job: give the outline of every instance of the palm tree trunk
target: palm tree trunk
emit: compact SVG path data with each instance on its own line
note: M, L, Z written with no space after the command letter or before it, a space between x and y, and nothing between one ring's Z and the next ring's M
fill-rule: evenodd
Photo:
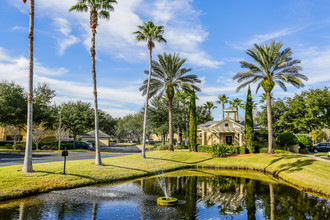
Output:
M271 99L270 92L266 92L267 104L267 113L268 129L268 154L272 154L273 152L272 146L273 136L272 125L272 121L271 104Z
M271 220L275 220L275 200L274 189L274 185L271 183L269 183L270 195L270 202L271 214L270 218Z
M173 127L172 122L172 108L173 110L172 102L172 98L169 98L169 145L170 145L169 149L170 151L174 151L173 146L173 130L172 125Z
M222 110L223 120L224 118L224 109L225 105L224 107L224 102L222 102Z
M145 105L144 119L143 130L143 134L142 149L141 158L146 158L145 149L146 139L146 135L147 117L148 104L149 96L150 85L151 75L151 70L152 52L152 47L150 41L148 41L149 57L149 71L148 80L146 96Z
M92 67L93 87L94 101L95 125L95 164L98 165L102 165L101 157L100 153L99 136L99 126L98 109L97 92L96 77L95 58L96 53L95 50L95 37L96 31L93 31L92 36L92 44L91 51L92 63Z
M236 121L238 121L238 107L236 107L237 112L236 115L237 116Z
M29 75L28 94L27 99L28 103L28 107L27 112L28 110L27 119L27 128L26 147L25 152L24 163L22 171L26 173L33 172L32 163L32 135L33 113L33 52L34 20L34 0L30 0L30 14L29 35Z

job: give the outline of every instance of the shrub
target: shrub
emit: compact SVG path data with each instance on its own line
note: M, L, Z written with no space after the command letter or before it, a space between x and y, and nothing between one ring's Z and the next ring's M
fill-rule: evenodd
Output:
M180 145L179 144L178 149L188 149L188 146L186 145Z
M299 149L299 153L304 154L308 154L310 152L306 149Z
M16 144L15 148L17 149L15 150L25 150L25 145L21 144ZM14 149L14 146L13 147Z
M240 154L240 147L238 146L228 146L231 151L232 151L232 155L236 155Z
M240 151L239 154L246 154L246 146L244 145L240 147Z
M259 149L259 152L262 153L268 153L268 148L267 147L263 147Z
M293 152L284 150L276 149L274 152L278 154L295 154Z
M158 150L169 150L170 145L161 145L156 148ZM173 149L177 149L178 148L174 145L173 144Z
M197 151L200 152L211 153L212 151L212 150L211 146L207 145L198 145L197 147Z
M229 156L233 154L233 149L229 147L224 144L214 144L214 146L213 144L211 148L212 150L212 155L218 157L225 157Z
M288 147L293 145L298 144L298 140L296 136L290 132L288 131L283 131L276 139L276 143L280 145L284 150L288 150Z
M312 147L312 139L306 135L305 135L299 134L301 135L297 135L298 143L300 147L300 149L304 149Z

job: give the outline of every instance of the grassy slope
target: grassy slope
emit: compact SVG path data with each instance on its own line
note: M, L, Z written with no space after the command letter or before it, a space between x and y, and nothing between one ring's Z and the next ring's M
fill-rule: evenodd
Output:
M102 159L105 166L94 166L94 160L71 161L67 162L67 171L68 175L59 175L63 169L63 163L61 162L38 164L33 165L35 172L28 174L21 173L22 166L12 166L0 168L0 200L22 197L23 196L45 192L55 189L71 188L79 186L95 184L135 178L148 175L152 175L163 168L165 171L194 166L203 167L213 167L234 168L262 170L272 173L300 188L322 194L325 198L330 198L330 167L327 162L317 161L307 157L298 155L285 155L269 156L261 154L244 157L214 158L204 155L194 153L175 151L177 152L160 151L147 153L148 159L141 159L139 155L132 155L128 156ZM242 172L235 175L245 175ZM245 176L249 177L250 174Z

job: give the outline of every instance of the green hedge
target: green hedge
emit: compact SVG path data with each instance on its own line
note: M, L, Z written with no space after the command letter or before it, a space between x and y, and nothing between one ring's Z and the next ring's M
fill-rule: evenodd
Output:
M197 151L200 152L211 153L212 149L211 150L211 146L207 145L198 145L197 147Z
M263 147L259 149L259 152L262 153L268 153L268 148L267 147Z
M277 148L274 152L278 154L295 154L293 152L289 151L282 150L278 149Z
M11 145L14 143L12 142L4 141L0 141L0 146L6 146Z

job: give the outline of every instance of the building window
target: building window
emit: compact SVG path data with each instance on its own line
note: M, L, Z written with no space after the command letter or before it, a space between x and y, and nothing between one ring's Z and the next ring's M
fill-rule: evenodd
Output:
M202 138L202 132L200 132L199 135L200 138Z
M228 127L228 123L225 123L225 127Z

